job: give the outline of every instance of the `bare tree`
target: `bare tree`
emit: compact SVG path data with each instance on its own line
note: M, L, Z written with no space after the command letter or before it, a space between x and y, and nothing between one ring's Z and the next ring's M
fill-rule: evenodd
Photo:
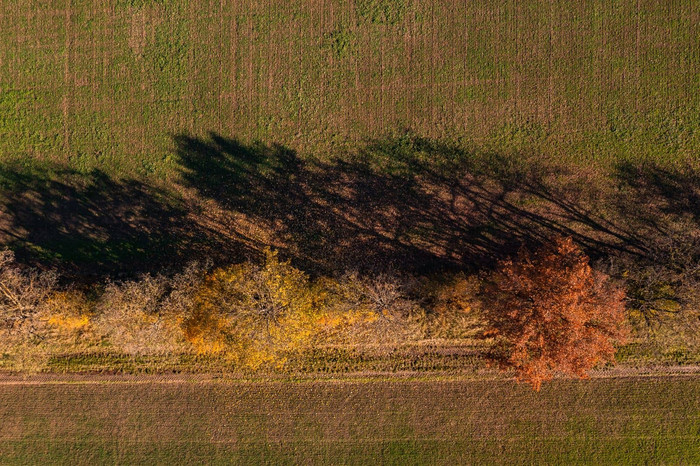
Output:
M40 323L38 318L42 307L51 293L55 290L58 276L54 271L43 271L33 268L22 269L15 261L14 253L8 250L2 250L0 254L0 330L13 340L24 340L40 337L38 329Z

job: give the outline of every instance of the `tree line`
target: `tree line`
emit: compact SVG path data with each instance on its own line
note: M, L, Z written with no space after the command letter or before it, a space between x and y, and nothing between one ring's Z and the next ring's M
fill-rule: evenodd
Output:
M391 346L409 341L434 340L478 340L485 344L487 360L506 370L514 370L517 378L539 390L542 383L559 373L583 378L596 365L614 362L615 349L653 327L640 317L659 305L644 299L639 277L625 281L620 267L593 267L585 253L571 238L559 237L536 249L524 248L489 272L432 277L407 276L400 273L373 275L350 272L334 277L312 278L268 248L261 263L244 262L223 267L194 262L176 274L147 274L133 280L107 282L86 288L60 282L58 273L19 265L9 249L0 253L0 351L15 370L41 370L52 355L105 350L130 355L191 353L221 356L235 369L254 371L284 367L290 354L335 345L381 344ZM698 317L686 310L682 321L697 331Z

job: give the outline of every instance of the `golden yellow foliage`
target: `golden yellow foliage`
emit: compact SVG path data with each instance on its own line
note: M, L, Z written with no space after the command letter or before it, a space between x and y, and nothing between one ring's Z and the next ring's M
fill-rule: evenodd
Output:
M280 261L276 252L266 250L264 265L258 266L247 263L215 270L207 276L195 298L193 307L183 321L182 326L185 337L199 353L223 353L230 359L245 368L255 369L264 364L284 364L284 353L295 350L311 343L321 315L318 311L318 302L323 296L314 294L307 276L288 262Z
M93 311L90 303L84 294L76 291L59 291L50 295L46 302L43 313L42 318L52 330L63 336L77 336L89 330Z
M193 309L188 318L184 320L182 325L185 338L188 342L192 344L198 353L203 354L208 354L221 352L225 347L225 330L227 326L224 316L211 307L199 306Z

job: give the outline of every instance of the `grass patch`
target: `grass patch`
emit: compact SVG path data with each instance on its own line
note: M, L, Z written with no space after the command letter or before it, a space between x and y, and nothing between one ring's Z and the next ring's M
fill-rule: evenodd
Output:
M29 160L50 157L62 162L99 153L98 159L70 166L102 170L112 175L167 179L177 170L166 158L173 151L169 135L187 132L201 136L212 130L250 142L257 139L284 144L306 156L321 154L405 127L430 137L546 152L568 162L615 161L622 159L687 160L693 156L700 137L697 59L691 52L698 33L691 3L669 10L663 5L640 6L630 1L607 5L586 1L574 9L564 5L541 6L537 1L463 4L385 0L368 0L324 6L299 0L288 2L282 12L276 2L248 0L231 5L203 0L118 0L109 9L94 1L74 3L68 11L38 8L34 1L22 0L1 5L0 43L6 45L0 75L0 126L12 136L0 142L0 155L20 153Z
M0 393L7 402L0 407L0 414L12 427L0 436L0 456L5 464L72 462L77 464L122 462L191 462L264 464L328 463L362 464L369 460L383 464L453 464L457 462L584 464L694 463L698 461L700 423L696 377L694 378L600 379L585 381L554 381L538 394L521 385L503 381L398 381L278 383L192 382L101 384L0 384Z

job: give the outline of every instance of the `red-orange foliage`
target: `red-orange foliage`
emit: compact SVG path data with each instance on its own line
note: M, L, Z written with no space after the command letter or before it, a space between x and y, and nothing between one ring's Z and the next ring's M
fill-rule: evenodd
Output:
M584 252L569 238L558 238L550 245L535 252L522 250L515 259L502 262L486 289L484 307L489 323L489 333L496 337L502 352L497 359L506 368L515 368L519 380L529 382L538 391L543 381L551 379L556 371L585 378L591 368L599 362L612 361L615 353L614 343L623 341L627 334L624 306L624 291L610 282L607 276L592 269Z

